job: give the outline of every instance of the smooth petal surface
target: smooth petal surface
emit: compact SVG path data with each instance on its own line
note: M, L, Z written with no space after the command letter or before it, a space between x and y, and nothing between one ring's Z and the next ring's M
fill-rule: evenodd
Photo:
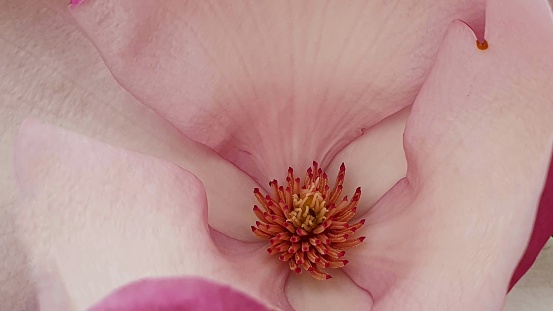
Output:
M368 292L355 284L343 271L337 270L332 271L332 279L324 281L317 280L307 273L300 274L290 273L285 290L289 301L296 311L317 311L321 310L330 311L357 310L371 310L373 302L372 298Z
M19 11L29 12L24 19L6 20L8 31L5 38L7 56L2 58L3 72L10 78L2 81L6 90L1 99L17 126L26 115L32 114L107 142L168 159L191 171L202 180L208 193L209 205L214 212L209 214L210 224L224 233L240 239L253 241L249 226L255 218L250 211L255 200L252 195L252 189L258 185L232 165L223 160L214 152L184 137L171 125L148 108L140 104L127 93L121 90L109 74L91 45L80 37L78 31L71 23L65 7L58 7L56 3L48 2L48 6L16 5L14 9L5 13L17 17L23 15ZM38 29L16 31L27 25L28 20L33 20L37 28L52 30L45 38L38 38ZM62 36L50 28L61 28ZM227 205L229 200L236 203L231 206ZM238 213L244 217L235 217ZM25 40L18 40L21 35ZM45 40L45 46L40 45Z
M188 172L168 162L105 145L30 119L22 127L16 146L16 168L22 196L22 205L15 216L21 231L21 238L28 252L39 294L39 300L44 310L59 310L59 304L70 306L76 310L84 310L114 289L135 280L148 277L184 275L198 275L231 285L258 298L271 305L287 309L287 302L279 288L283 288L286 274L277 261L267 257L263 248L256 244L239 243L238 251L232 254L219 251L212 242L207 223L207 209L205 193L201 182ZM254 269L255 275L248 272Z
M357 187L361 186L362 193L357 212L359 216L364 214L393 186L401 179L406 176L407 164L403 147L403 135L405 127L411 108L411 105L380 122L339 152L333 159L327 168L327 172L338 172L342 162L346 164L346 176L344 184L345 193L351 196Z
M31 278L26 269L24 250L19 243L18 232L13 219L17 205L17 190L13 173L13 148L16 135L23 120L28 116L32 116L110 144L132 150L154 155L171 161L201 177L207 192L210 209L208 217L210 224L226 234L243 240L254 239L249 229L254 216L250 211L253 198L251 191L256 185L248 176L230 164L220 160L216 153L185 138L168 122L150 109L141 104L117 84L89 40L79 31L67 9L67 2L54 0L41 1L23 0L6 0L0 2L0 214L0 286L1 307L10 310L36 310ZM201 170L195 170L197 163L210 163ZM227 205L231 198L235 205Z
M120 289L93 307L89 311L183 311L191 310L216 311L267 311L265 307L243 293L237 291L232 288L199 278L173 278L171 279L149 279L135 282Z
M360 234L367 236L364 245L348 252L351 261L345 270L355 282L370 292L374 300L373 310L498 310L502 308L511 277L528 243L549 165L553 140L553 89L547 87L553 79L553 21L551 12L546 1L506 1L492 0L488 2L486 36L488 50L479 50L475 45L476 38L468 26L458 20L450 26L435 65L413 107L407 123L404 140L408 166L407 177L396 184L364 217L368 222ZM551 234L551 231L541 231L540 235Z
M98 48L117 80L140 100L156 110L189 137L209 146L242 169L263 185L270 179L283 177L289 165L303 171L314 159L325 167L337 152L368 128L412 103L433 62L438 46L451 19L462 18L478 30L483 24L483 1L386 1L355 1L346 6L340 1L302 1L296 2L260 1L253 4L247 1L175 1L134 0L112 2L108 1L89 0L71 7L72 14Z

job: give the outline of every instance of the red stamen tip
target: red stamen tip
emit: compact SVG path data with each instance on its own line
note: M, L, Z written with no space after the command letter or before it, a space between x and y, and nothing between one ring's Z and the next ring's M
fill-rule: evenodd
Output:
M343 171L345 171L345 165L342 161L341 167L340 165L340 170Z
M348 234L344 234L344 238L347 239L349 238L349 235Z
M350 262L348 260L344 260L342 261L344 265L346 265Z
M294 249L290 249L289 248L288 253L292 254L296 253L296 250Z
M327 280L332 278L332 276L327 274L326 277Z
M318 257L315 258L315 263L317 263L321 261L322 260Z
M289 167L288 170L289 173L293 173L293 168L291 167Z
M330 263L325 263L324 267L325 265L325 268L328 268L330 265Z
M358 239L362 242L366 239L366 238L367 237L363 236Z
M260 192L259 188L254 188L254 193L260 193Z
M313 267L309 267L308 270L310 272L314 271L314 268Z
M365 224L366 220L367 219L362 219L360 222L361 224Z
M270 248L268 248L267 251L270 255L271 254L273 250Z
M252 233L253 232L255 232L256 228L253 226L251 226Z
M345 255L345 251L342 251L337 254L338 256L339 257L343 257Z
M298 267L299 268L297 268L293 271L298 274L301 274L302 270L302 269Z

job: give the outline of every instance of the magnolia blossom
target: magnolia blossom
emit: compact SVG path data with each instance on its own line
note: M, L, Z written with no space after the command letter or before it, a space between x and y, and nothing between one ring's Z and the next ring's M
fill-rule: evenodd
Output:
M553 134L553 89L546 87L553 77L553 19L547 1L419 1L413 2L361 1L345 5L340 2L145 1L129 0L113 2L90 0L70 5L71 15L97 48L114 77L133 96L169 122L165 123L132 101L125 112L148 137L170 142L173 149L152 149L130 146L126 149L100 142L31 118L23 123L15 144L15 168L21 201L14 217L36 281L42 310L136 310L152 308L327 310L500 310L509 286L525 272L552 231L550 198L540 201L550 159ZM347 264L331 271L332 279L323 281L290 271L295 268L265 251L271 244L253 235L250 227L256 223L256 192L270 193L270 180L284 181L289 171L305 172L314 160L329 176L340 175L342 162L347 169L342 192L352 195L361 187L352 224L365 220L354 233L365 238L363 243L346 251Z

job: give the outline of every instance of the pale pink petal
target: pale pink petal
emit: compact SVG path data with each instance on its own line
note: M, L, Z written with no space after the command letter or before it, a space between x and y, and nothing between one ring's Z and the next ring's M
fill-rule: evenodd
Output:
M332 279L324 281L316 280L308 273L303 273L300 275L293 273L290 274L286 284L286 294L291 305L298 311L318 311L322 310L329 311L360 310L370 310L373 302L369 293L355 284L351 280L343 271L332 271Z
M109 1L89 0L71 7L72 14L98 48L117 80L140 100L156 110L189 137L209 146L264 185L270 179L283 177L289 165L302 171L316 159L324 168L337 152L368 128L412 103L434 60L437 48L451 19L462 18L480 29L483 24L483 0L411 1L356 1L345 4L341 1L264 1L252 3L248 1L169 1L145 0Z
M183 311L192 310L213 311L266 311L267 309L261 304L245 294L237 291L231 287L221 285L214 282L196 278L186 278L158 279L148 279L139 281L126 286L118 290L88 311Z
M33 288L29 283L23 248L19 244L12 216L16 208L17 190L13 174L13 148L16 135L22 121L30 115L110 144L168 159L201 177L207 190L210 209L209 218L210 224L229 235L242 239L252 238L249 226L254 217L251 213L252 188L256 185L248 176L224 161L219 161L217 155L206 148L198 149L168 122L150 109L142 105L116 83L93 46L77 27L68 12L66 1L7 0L2 2L0 13L0 260L6 268L0 269L0 299L2 308L9 310L35 310L33 299ZM199 159L210 162L209 167L199 171L195 169ZM224 179L217 176L210 178L212 170L225 175ZM228 206L231 197L236 204ZM215 192L222 184L225 188Z
M16 135L23 119L30 115L37 116L52 123L75 130L97 139L136 150L151 151L161 156L168 152L181 135L167 122L146 107L141 105L119 86L110 75L98 54L88 40L78 30L67 11L67 1L49 1L56 4L47 7L42 1L28 0L6 0L0 6L0 263L0 310L37 310L34 300L34 289L29 279L23 247L19 243L18 232L13 219L17 204L18 193L13 172L13 148Z
M282 293L286 274L279 262L269 258L261 245L234 241L233 253L216 248L208 233L206 198L202 184L195 176L173 164L152 157L114 148L30 119L23 124L16 144L16 169L22 197L22 204L15 215L37 284L40 302L46 305L67 304L78 310L83 310L116 288L135 280L148 277L187 275L197 275L228 284L269 304L286 308L287 302Z
M411 106L409 106L380 122L366 131L363 135L351 143L337 154L326 169L331 175L338 171L342 162L346 164L346 176L344 184L345 193L351 196L357 187L362 187L362 193L358 209L358 215L363 215L398 181L406 175L407 165L403 148L403 134Z
M140 104L119 86L111 76L92 45L78 30L68 13L65 3L46 1L47 6L42 3L16 3L6 13L6 18L0 17L8 23L10 31L2 34L2 40L8 44L1 50L0 67L2 74L0 100L6 113L2 113L3 126L9 125L6 133L9 150L5 155L11 161L11 146L20 122L28 115L39 116L44 119L109 143L171 160L201 178L207 190L210 206L209 220L211 225L229 235L244 240L254 240L248 226L256 219L250 211L254 200L251 190L258 185L231 164L221 160L216 153L187 139L165 120L148 108ZM13 170L5 169L6 175ZM228 205L229 200L236 204Z
M360 234L367 236L364 245L348 252L350 264L345 268L352 280L370 292L374 300L374 310L499 310L503 304L511 276L523 254L531 234L550 159L553 140L553 89L548 87L553 78L553 18L546 1L489 0L488 5L486 36L490 48L478 50L475 36L467 25L459 21L452 23L442 44L437 61L414 105L408 120L404 141L408 166L407 177L399 182L366 214L367 224ZM551 234L550 229L539 234Z

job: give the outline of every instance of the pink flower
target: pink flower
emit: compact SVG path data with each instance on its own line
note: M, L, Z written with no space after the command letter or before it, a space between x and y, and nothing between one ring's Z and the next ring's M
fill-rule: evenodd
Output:
M551 233L552 206L541 205L542 217L533 225L550 158L553 133L553 89L546 87L553 77L553 19L546 1L491 0L487 3L485 37L482 1L407 2L311 3L260 2L253 5L240 2L127 1L109 2L90 0L71 8L72 14L99 51L118 82L143 103L171 122L185 137L150 123L142 125L176 143L173 150L145 150L164 159L115 147L30 119L23 124L16 143L16 170L23 204L15 216L39 282L40 301L44 309L108 310L105 304L95 304L118 288L141 278L154 278L114 293L103 302L107 304L162 289L167 295L191 282L205 289L197 300L184 299L191 293L183 290L182 304L198 302L219 292L226 296L216 303L244 303L261 308L258 304L285 310L336 309L410 310L419 309L498 310L529 239L539 247ZM332 175L344 161L349 171L343 190L352 194L359 185L363 190L357 213L368 221L363 228L364 244L347 252L349 264L324 282L289 273L288 267L265 252L267 244L251 234L250 227L255 221L253 189L275 178L283 180L289 166L303 172L315 159ZM530 247L519 271L525 271L539 250ZM478 50L474 32L457 18L468 23L489 48ZM189 279L195 275L211 281Z

